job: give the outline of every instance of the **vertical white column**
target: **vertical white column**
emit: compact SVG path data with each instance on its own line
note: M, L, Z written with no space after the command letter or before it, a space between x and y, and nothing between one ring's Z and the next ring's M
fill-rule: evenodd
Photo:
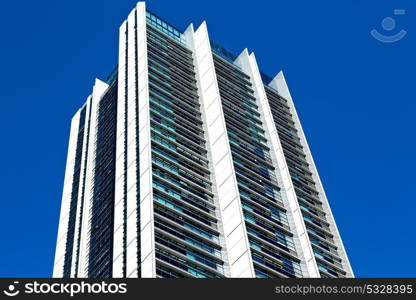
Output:
M215 204L216 208L216 216L218 220L217 224L219 233L220 233L219 238L220 244L222 248L221 253L224 264L224 274L227 278L231 276L230 271L228 254L225 242L224 233L224 228L222 222L221 211L219 203L216 179L214 175L214 169L212 163L209 163L210 179L212 186L213 200ZM186 30L183 34L187 42L187 47L189 50L194 51L194 29L193 24L190 24ZM202 125L204 132L204 137L206 141L209 141L207 124L205 112L201 110L201 115L203 124ZM208 142L206 145L207 155L209 162L213 161L212 155L212 151ZM201 100L201 88L199 82L197 82L198 94ZM194 52L193 52L193 61L196 62L196 57ZM195 65L195 72L198 73L198 69Z
M126 36L127 24L125 20L119 30L119 48L118 71L117 124L116 152L115 175L115 186L114 209L114 225L113 248L113 266L112 270L114 278L120 278L124 277L123 270L125 257L124 256L124 238L125 232L124 230L126 221L124 217L125 205L125 185L126 181L125 170L125 162L127 154L125 149L126 135L126 128L125 124L126 120L126 94L125 90L126 84L126 56L127 52L126 45Z
M141 258L141 276L144 278L151 278L156 277L155 250L154 229L153 193L152 182L151 146L150 131L150 112L149 93L148 70L147 38L146 33L146 10L144 2L139 2L137 6L137 45L138 75L138 91L139 103L138 107L139 119L139 150L140 166L139 170L140 178L140 236Z
M53 277L63 277L64 259L66 249L67 233L69 219L69 215L73 180L75 165L75 159L80 117L80 110L78 110L71 121L71 125L68 148L66 166L65 175L62 198L60 215L59 224L55 257L53 273Z
M135 140L136 138L136 115L135 108L137 99L136 98L137 81L136 66L136 10L134 9L129 15L127 19L127 78L126 76L127 84L127 173L126 180L127 184L126 207L127 211L126 216L127 230L126 235L127 239L126 244L126 277L138 277L137 267L138 269L137 253L138 249L137 236L137 199L138 195L137 186L137 157Z
M137 237L137 205L138 193L137 170L138 166L136 138L137 136L137 109L136 105L137 99L137 85L136 36L137 35L136 28L136 8L129 15L127 19L127 108L127 193L126 197L127 211L127 230L126 234L127 238L126 261L126 277L138 277L138 249L139 245Z
M304 148L306 159L311 168L312 177L315 182L317 190L319 194L319 198L323 204L323 209L327 216L327 220L330 225L332 234L334 235L334 242L338 248L338 252L343 262L343 268L347 273L347 277L354 277L354 275L348 258L342 241L331 210L316 167L301 124L288 87L282 71L281 70L269 84L269 86L277 90L279 94L287 100L288 100L288 105L293 115L293 120L295 123L295 127L299 134L300 142Z
M224 238L228 256L229 270L231 277L255 277L251 255L237 183L226 127L213 60L206 24L204 21L197 30L193 33L193 26L189 27L186 33L187 42L192 43L192 48L194 54L196 74L198 85L198 92L201 100L203 117L206 123L206 127L209 147L212 159L212 168L214 180L218 194L218 200L224 233Z
M282 187L284 203L289 212L288 217L292 231L294 235L294 240L298 256L301 261L302 272L304 277L320 277L318 268L315 261L311 245L309 240L301 211L297 199L285 158L276 127L267 98L259 70L254 53L249 54L246 48L236 60L245 72L250 76L254 91L260 110L261 117L265 127L267 137L271 150L270 152L273 164L276 168L276 176L279 186Z
M83 278L88 277L88 254L89 252L88 245L90 237L89 233L90 231L89 220L93 194L93 183L95 164L95 155L96 149L95 149L97 117L98 104L108 87L106 83L97 79L96 80L93 89L91 105L91 121L89 131L89 149L87 155L84 202L81 224L80 249L79 254L78 273L78 277Z
M79 179L79 185L77 201L76 216L76 220L74 230L73 252L72 256L71 271L71 277L74 277L77 272L76 268L77 264L76 263L79 246L79 236L80 232L79 230L81 225L82 203L83 193L84 189L86 162L86 158L88 154L87 143L88 145L88 136L89 126L88 128L89 120L89 114L91 107L90 102L92 97L90 96L86 99L85 110L84 132L82 149L80 170Z

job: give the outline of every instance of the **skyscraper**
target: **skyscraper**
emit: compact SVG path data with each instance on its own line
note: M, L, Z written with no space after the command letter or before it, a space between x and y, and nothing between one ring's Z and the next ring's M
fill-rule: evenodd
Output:
M144 2L139 2L120 28L118 65L106 81L96 80L92 93L72 119L53 277L252 277L353 277L352 271L282 71L272 78L259 71L254 54L244 50L236 56L209 38L205 21L195 31L192 24L183 32L146 10Z

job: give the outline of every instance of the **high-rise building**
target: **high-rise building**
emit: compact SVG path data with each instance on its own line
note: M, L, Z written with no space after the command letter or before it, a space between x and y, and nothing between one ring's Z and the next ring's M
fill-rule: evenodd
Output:
M106 81L96 80L92 93L72 120L53 277L261 277L353 277L352 271L282 71L272 78L259 71L254 54L245 50L236 56L210 39L205 21L195 31L192 24L183 32L146 10L144 2L139 2L119 29L119 64Z

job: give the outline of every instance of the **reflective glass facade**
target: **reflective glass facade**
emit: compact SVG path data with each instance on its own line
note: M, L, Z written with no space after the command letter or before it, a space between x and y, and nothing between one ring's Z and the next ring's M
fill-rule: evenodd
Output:
M320 273L322 277L343 277L347 274L342 268L341 260L337 252L338 248L335 244L333 238L333 234L322 207L322 203L315 185L310 168L310 164L306 160L306 155L293 118L293 113L288 105L288 101L278 94L276 90L266 86L266 93L282 146L291 178L302 213Z
M149 85L150 113L152 153L153 188L155 222L156 272L158 277L223 277L223 262L221 256L221 247L218 241L218 231L216 211L212 193L206 146L197 91L192 55L191 51L179 43L176 38L169 36L154 26L154 22L149 22L147 29Z
M89 223L90 228L88 271L88 277L95 278L108 278L112 276L112 256L113 238L114 199L115 167L116 124L117 106L117 81L116 81L102 98L98 106L98 114L96 130L97 134L95 144L95 163L93 185L93 195Z
M287 211L282 200L279 186L276 180L275 168L270 157L269 148L264 129L250 82L250 77L229 62L214 54L214 62L227 129L238 185L239 192L243 210L256 276L261 278L276 277L297 277L302 275L292 237L292 233L287 220Z

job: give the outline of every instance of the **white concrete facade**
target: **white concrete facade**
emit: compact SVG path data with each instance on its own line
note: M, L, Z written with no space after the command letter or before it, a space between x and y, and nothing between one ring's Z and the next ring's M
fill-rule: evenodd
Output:
M95 124L97 105L103 95L108 87L106 83L96 79L92 95L87 98L86 105L84 136L82 150L80 172L80 182L77 197L76 217L74 235L74 244L72 249L73 257L71 265L71 277L75 277L76 272L78 277L87 277L88 262L87 257L88 250L85 246L88 242L89 237L88 234L88 214L91 203L91 185L93 176L94 162L94 151L91 146L87 149L86 145L88 141L95 141ZM74 116L71 122L71 127L68 150L66 169L59 225L57 243L53 273L53 277L62 277L64 268L64 258L66 250L67 233L70 209L70 202L72 194L72 186L74 174L76 149L80 118L81 108ZM76 270L75 258L79 250L79 255L78 270ZM81 217L81 199L84 190L83 212Z
M114 277L155 277L154 237L151 161L150 126L150 119L147 70L146 12L144 2L139 2L134 10L132 10L127 19L120 27L119 36L120 45L119 49L118 84L118 101L116 182L114 241L113 252L113 269ZM123 246L123 239L126 239L125 250ZM128 187L124 196L124 185ZM123 171L126 163L127 171ZM140 224L138 224L138 216L140 216ZM126 270L123 274L123 265Z
M204 118L207 132L208 141L212 159L212 168L214 180L216 187L221 219L224 233L225 244L227 255L230 274L230 277L241 277L250 278L255 277L254 270L245 224L232 157L218 86L207 28L206 24L204 21L194 33L193 26L188 27L186 34L187 39L191 46L194 56L195 69L197 74L199 93Z
M137 58L138 90L139 104L138 108L139 124L139 156L140 166L139 170L140 192L140 252L141 277L146 278L152 278L156 276L155 252L154 227L153 198L152 177L151 143L150 136L150 108L149 97L148 64L146 27L146 10L144 2L139 2L137 6Z
M90 215L89 215L93 193L92 187L95 165L94 155L95 155L93 147L90 147L87 155L86 176L85 183L84 208L83 216L81 222L81 229L79 258L78 269L78 277L83 278L88 277L88 247L86 246L89 242L89 234L90 230L89 221ZM98 104L108 87L106 83L100 80L96 79L93 89L91 104L91 114L89 138L92 143L96 140L96 124Z
M90 120L89 116L91 110L92 96L89 96L86 103L85 108L86 108L84 130L84 135L82 149L81 161L80 174L80 178L78 194L78 198L76 212L76 218L74 234L74 239L73 252L72 257L76 258L80 248L79 241L80 240L82 216L83 210L82 206L83 202L83 197L85 193L85 185L86 167L88 155L88 148L89 140L88 138L90 129L89 126ZM78 276L77 264L73 258L71 269L71 277L75 277Z
M118 72L118 91L117 114L117 127L116 150L116 172L115 176L116 180L115 185L114 210L114 226L113 249L113 277L118 278L125 277L124 267L125 259L125 251L124 247L125 239L125 230L126 222L124 214L125 211L126 201L125 185L127 180L126 176L125 167L127 156L127 152L126 145L127 141L126 122L127 122L126 109L127 102L126 95L126 88L127 84L126 79L126 58L127 54L126 41L126 22L123 22L119 30L119 49Z

